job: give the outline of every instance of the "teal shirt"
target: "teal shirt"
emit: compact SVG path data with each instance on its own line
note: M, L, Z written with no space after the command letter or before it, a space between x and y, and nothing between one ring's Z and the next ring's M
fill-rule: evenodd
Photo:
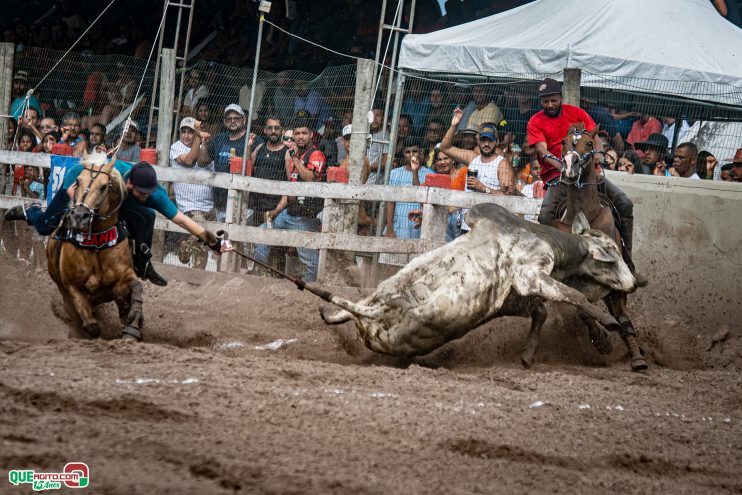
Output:
M178 208L170 199L166 191L162 186L158 185L156 190L148 196L147 200L142 204L159 212L168 219L175 217L178 212ZM78 176L84 168L79 162L66 172L62 186L62 190L66 190L75 183ZM118 160L114 164L115 169L119 171L125 183L128 179L134 164ZM125 201L139 201L130 194Z

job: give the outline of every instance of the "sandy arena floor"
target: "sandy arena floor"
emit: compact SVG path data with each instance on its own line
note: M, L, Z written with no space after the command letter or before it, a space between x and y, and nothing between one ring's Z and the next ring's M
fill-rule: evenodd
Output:
M533 370L522 370L518 357L529 326L525 319L504 319L485 326L429 356L409 362L377 355L363 347L352 324L327 328L317 314L322 301L281 280L200 272L164 266L160 269L171 282L167 288L145 286L146 344L120 343L113 307L103 312L109 327L102 341L69 339L60 297L51 279L0 253L0 494L31 493L30 488L8 483L9 469L60 470L66 462L79 461L90 465L90 488L66 493L124 494L323 493L410 493L433 494L498 493L742 493L742 339L736 329L709 350L716 328L692 328L670 317L660 322L647 322L639 314L633 318L652 359L650 371L632 374L618 337L613 354L604 358L594 351L577 319L551 311ZM342 289L344 296L359 298L357 289Z

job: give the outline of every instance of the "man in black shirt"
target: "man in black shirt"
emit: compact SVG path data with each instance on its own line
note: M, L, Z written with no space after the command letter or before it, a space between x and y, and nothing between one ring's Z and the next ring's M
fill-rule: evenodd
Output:
M253 166L253 177L264 179L280 181L286 181L285 158L287 148L282 141L283 130L279 116L269 116L266 121L264 132L265 142L257 146L251 155ZM248 208L254 211L248 222L249 226L258 226L264 223L266 213L270 213L271 219L276 217L286 206L288 198L280 196L256 193L249 193Z

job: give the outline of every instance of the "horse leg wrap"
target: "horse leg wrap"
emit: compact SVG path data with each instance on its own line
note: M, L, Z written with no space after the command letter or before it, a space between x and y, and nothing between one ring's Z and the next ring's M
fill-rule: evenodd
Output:
M130 284L131 291L130 302L130 307L125 327L123 333L130 335L141 341L142 339L142 335L141 330L144 326L143 307L143 290L141 282L135 279Z
M636 333L632 323L627 316L623 315L618 318L618 320L621 325L621 336L628 347L631 359L631 366L632 370L637 371L647 370L648 366L641 348L636 339Z

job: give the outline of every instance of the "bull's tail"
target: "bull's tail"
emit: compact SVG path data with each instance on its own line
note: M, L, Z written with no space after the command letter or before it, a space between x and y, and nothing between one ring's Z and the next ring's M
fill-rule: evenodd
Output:
M320 297L324 300L345 310L332 317L325 318L323 312L323 319L329 324L341 323L350 320L351 316L357 316L373 318L378 316L379 310L360 304L348 300L334 295L329 292L319 288L307 285L302 286L297 284L300 289L306 290ZM339 320L330 322L328 318L335 320L339 318ZM345 314L347 311L350 315Z

